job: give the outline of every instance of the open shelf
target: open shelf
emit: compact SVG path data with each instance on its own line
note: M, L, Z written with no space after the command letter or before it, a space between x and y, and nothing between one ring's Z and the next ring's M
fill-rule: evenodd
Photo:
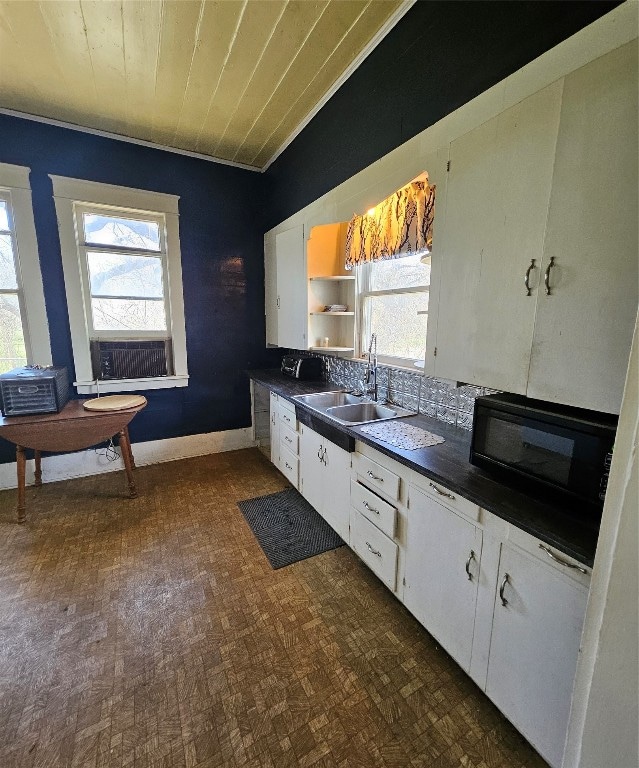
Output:
M327 225L319 225L312 228L307 245L307 290L308 294L307 305L308 330L307 335L309 349L318 352L352 355L355 346L356 308L356 277L354 273L346 273L344 266L345 245L348 225L345 221ZM326 311L327 307L336 311Z
M355 281L355 275L338 275L336 276L315 276L310 278L311 281Z
M308 348L312 351L329 352L353 352L355 348L351 347L329 346L328 347L320 346L312 346Z
M311 315L324 316L354 316L354 312L352 311L328 312L330 311L315 311L310 313Z

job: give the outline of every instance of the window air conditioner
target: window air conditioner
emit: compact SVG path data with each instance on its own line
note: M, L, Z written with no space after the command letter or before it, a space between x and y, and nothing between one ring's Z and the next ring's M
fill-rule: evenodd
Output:
M99 380L120 379L127 379L168 376L173 375L173 364L171 339L139 340L112 340L92 339L90 345L93 373L94 378Z

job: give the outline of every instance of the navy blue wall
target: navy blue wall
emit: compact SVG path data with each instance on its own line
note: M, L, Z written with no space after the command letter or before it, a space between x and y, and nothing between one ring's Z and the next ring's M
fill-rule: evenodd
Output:
M268 228L274 226L336 186L615 7L620 2L495 2L461 2L422 0L415 4L267 171L271 185Z
M49 173L179 195L180 229L188 359L190 379L188 388L146 391L149 405L131 424L131 440L141 441L250 426L249 384L242 372L246 368L278 364L279 355L265 349L263 245L264 220L263 203L264 176L257 173L8 116L0 115L0 161L30 167L36 227L54 363L74 370L56 217ZM0 438L0 463L15 459L14 449Z

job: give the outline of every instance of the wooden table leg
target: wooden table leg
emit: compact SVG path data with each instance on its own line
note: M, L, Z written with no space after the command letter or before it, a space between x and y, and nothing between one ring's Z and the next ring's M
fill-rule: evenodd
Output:
M26 462L25 451L23 447L16 444L17 477L18 487L17 514L17 523L24 523L26 518L25 495L25 478Z
M119 443L121 450L122 458L124 462L126 476L129 488L129 494L131 498L137 497L137 492L133 476L133 469L131 459L131 449L127 434L127 430L124 429L119 432Z
M34 451L35 467L35 486L42 486L41 458L41 453L38 449Z
M131 445L128 428L128 424L127 426L125 426L123 431L125 432L127 441L129 448L129 452L131 464L132 469L136 469L136 467Z

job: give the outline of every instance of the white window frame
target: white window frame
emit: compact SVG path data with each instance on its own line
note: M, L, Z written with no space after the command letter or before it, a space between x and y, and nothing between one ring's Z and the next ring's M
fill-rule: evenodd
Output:
M371 268L375 263L367 262L357 267L357 285L359 316L358 331L358 354L360 358L367 358L368 346L371 334L370 317L366 307L367 303L365 299L369 297L392 295L402 295L416 293L421 293L429 295L430 289L429 285L422 286L376 290L371 290ZM425 359L426 349L426 337L424 337L424 358L407 358L378 354L378 361L385 365L400 368L407 368L414 372L418 363ZM420 314L429 314L427 310Z
M74 203L74 215L79 261L84 293L88 299L87 322L90 339L106 339L131 338L150 339L165 338L170 335L171 321L171 311L169 299L168 272L168 254L166 232L166 214L110 206L88 205L84 203ZM92 295L88 265L88 252L101 252L133 255L160 259L162 266L163 300L165 312L166 330L142 330L138 331L122 330L96 330L93 324L93 313L91 309ZM157 223L159 231L159 251L147 251L104 244L86 243L83 225L83 214L93 214L142 220Z
M52 366L52 359L48 321L47 317L33 211L31 188L29 178L30 168L11 164L0 163L0 199L7 201L13 226L12 233L16 265L18 303L19 302L28 365Z
M95 182L51 175L57 214L76 376L75 386L80 394L145 390L188 386L188 375L179 229L178 196ZM92 326L91 299L86 262L86 249L92 247L84 245L84 234L76 225L76 213L81 212L86 205L93 210L99 206L118 209L125 215L139 213L155 215L164 222L166 260L164 273L167 327L166 332L144 332L139 335L149 338L170 336L172 341L174 376L111 380L96 382L93 377L90 349ZM97 335L112 338L130 337L130 332L108 331Z

